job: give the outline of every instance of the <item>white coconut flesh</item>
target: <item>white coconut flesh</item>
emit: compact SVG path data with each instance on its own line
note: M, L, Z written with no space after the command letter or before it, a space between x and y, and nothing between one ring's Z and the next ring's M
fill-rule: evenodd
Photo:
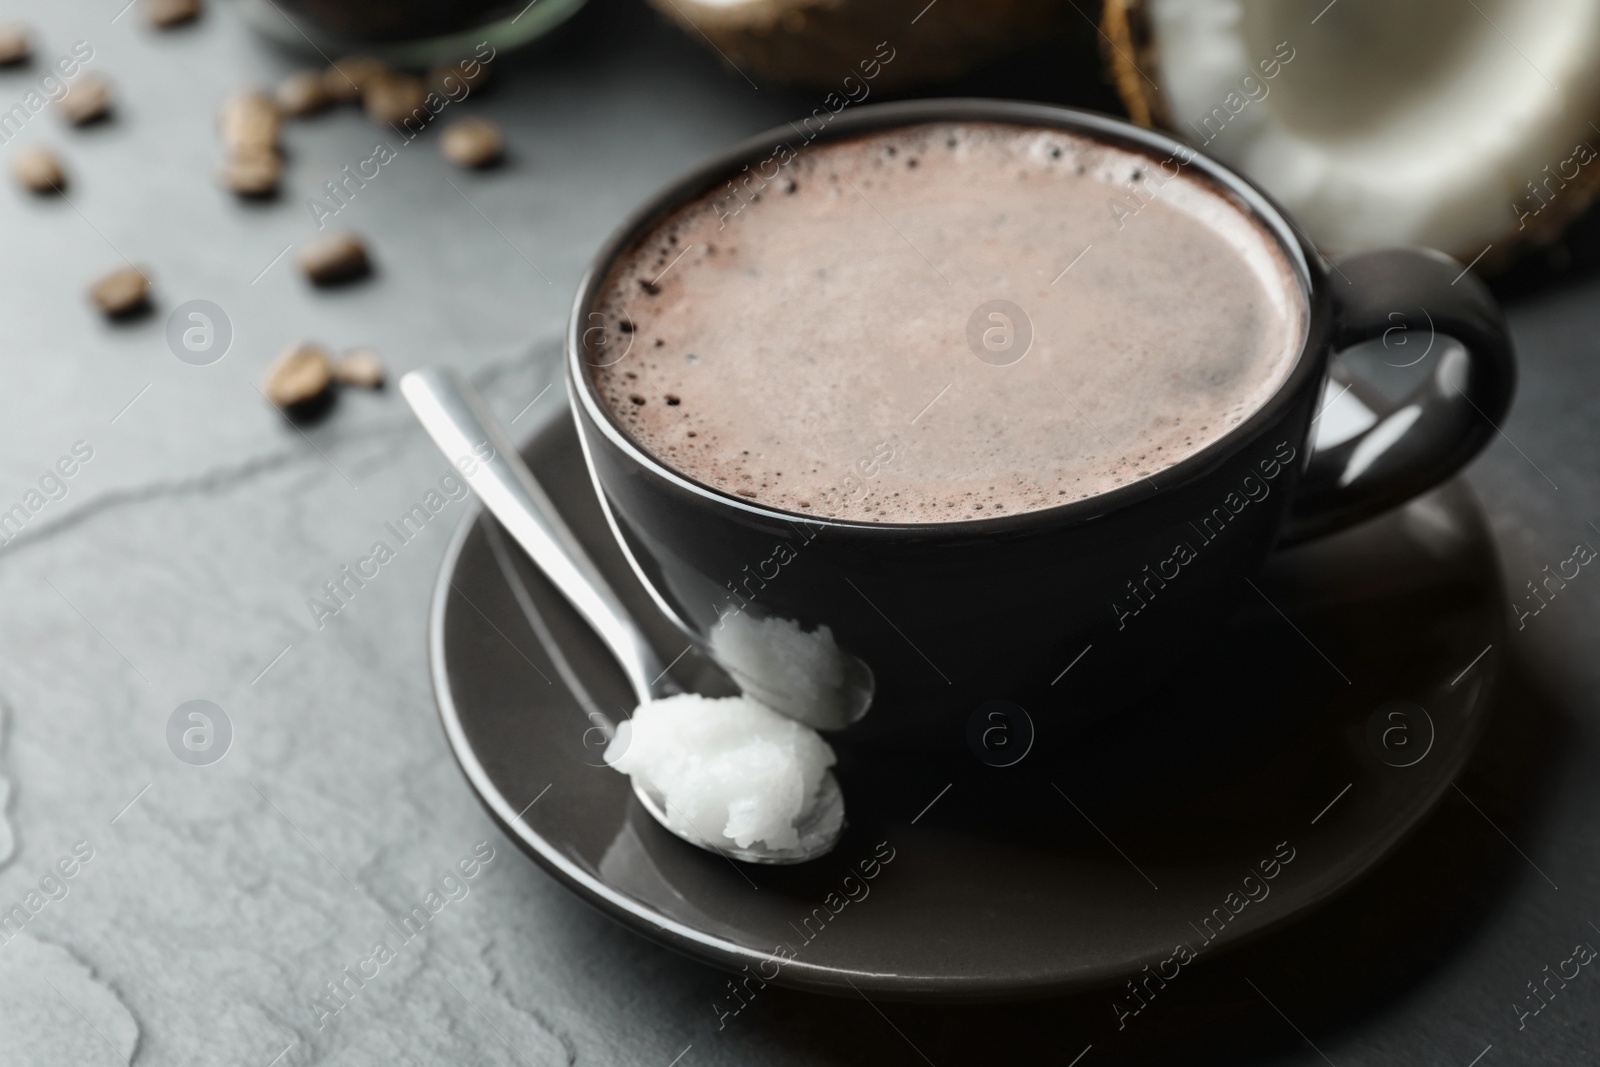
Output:
M1600 0L1344 0L1285 3L1281 0L1145 0L1156 69L1144 71L1158 83L1170 122L1181 136L1253 178L1285 205L1313 241L1332 255L1405 244L1431 245L1468 261L1493 244L1511 245L1559 215L1569 217L1585 204L1600 172L1600 129L1591 123L1600 113Z

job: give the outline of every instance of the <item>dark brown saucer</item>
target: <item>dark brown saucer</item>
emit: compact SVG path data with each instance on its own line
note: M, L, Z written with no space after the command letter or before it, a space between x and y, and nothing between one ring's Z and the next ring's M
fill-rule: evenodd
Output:
M602 766L594 712L617 720L633 707L624 679L578 618L481 510L467 516L448 549L431 608L430 649L437 696L450 745L479 798L510 839L582 898L646 937L747 978L822 992L911 1000L994 1001L1053 996L1178 976L1193 958L1211 958L1280 927L1347 889L1388 854L1440 802L1484 730L1488 697L1504 648L1504 609L1497 561L1479 507L1462 484L1455 482L1352 530L1275 555L1231 625L1172 653L1190 661L1156 697L1083 735L1052 738L1045 712L1033 711L1039 742L1015 765L994 768L975 757L892 756L841 749L837 772L848 802L849 828L832 854L796 868L740 866L677 840L639 808L625 777ZM618 550L595 499L566 407L554 405L523 455L668 661L688 642L660 617ZM689 688L707 675L692 650L672 670Z

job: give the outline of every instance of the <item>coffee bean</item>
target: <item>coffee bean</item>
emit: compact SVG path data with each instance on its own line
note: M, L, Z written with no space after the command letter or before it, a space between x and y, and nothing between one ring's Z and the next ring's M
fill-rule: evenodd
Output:
M28 59L31 53L30 33L26 26L19 24L0 24L0 66L20 64Z
M331 382L331 365L328 354L323 347L312 342L300 342L283 351L269 367L263 380L262 391L270 401L284 410L306 404L325 394Z
M332 370L334 378L342 384L373 389L381 387L385 379L385 369L375 349L363 347L346 351L334 362Z
M318 285L331 285L358 277L367 273L370 265L364 243L352 233L336 233L315 239L301 246L297 258L301 269L312 282Z
M282 118L277 105L271 97L259 90L247 90L234 93L225 103L219 118L220 135L229 156L256 154L275 149L278 142Z
M424 105L427 93L420 79L405 73L389 72L369 80L362 89L362 102L365 113L373 122L396 127L410 119L413 129L425 125L431 116Z
M149 282L147 276L135 267L129 266L117 270L103 277L94 283L90 291L90 298L102 312L113 318L129 315L145 306L148 298Z
M453 99L458 99L464 88L469 91L477 88L487 81L490 71L487 65L471 57L455 63L437 66L429 71L427 79L428 89Z
M277 190L282 170L282 161L274 147L248 149L233 153L223 167L219 175L221 182L233 192L243 197L267 197L273 195Z
M193 20L200 14L201 6L200 0L141 0L146 16L156 28L169 28Z
M43 194L61 192L66 188L67 180L63 167L56 154L47 149L39 147L31 147L20 150L13 159L13 174L22 185L33 192Z
M282 119L281 111L273 98L258 90L245 90L232 94L225 103L219 117L219 130L228 158L220 174L222 183L241 197L266 197L276 193L282 170L282 161L277 148Z
M315 70L301 70L290 75L279 84L275 93L276 103L283 113L292 116L303 116L323 110L333 101L327 91L323 72Z
M449 125L441 134L440 147L443 154L448 160L462 167L475 168L485 167L496 162L502 157L504 145L501 131L495 124L484 119L473 117L460 120Z
M103 78L96 75L86 75L70 87L67 95L60 100L58 106L68 121L75 125L84 125L106 116L111 108L112 95L109 83Z
M379 60L364 56L351 56L338 61L323 73L324 88L331 100L338 102L352 102L360 99L368 83L373 79L389 73L389 68Z

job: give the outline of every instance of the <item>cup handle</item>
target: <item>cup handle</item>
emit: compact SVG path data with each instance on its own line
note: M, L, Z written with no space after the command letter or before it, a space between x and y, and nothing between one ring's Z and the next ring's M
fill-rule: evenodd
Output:
M1469 461L1497 431L1513 396L1516 374L1511 338L1501 312L1485 285L1449 256L1427 249L1393 249L1361 254L1339 262L1330 280L1335 306L1333 356L1363 341L1397 339L1429 349L1442 335L1460 342L1437 357L1433 376L1353 438L1312 452L1297 489L1280 546L1336 532L1393 507L1444 481Z

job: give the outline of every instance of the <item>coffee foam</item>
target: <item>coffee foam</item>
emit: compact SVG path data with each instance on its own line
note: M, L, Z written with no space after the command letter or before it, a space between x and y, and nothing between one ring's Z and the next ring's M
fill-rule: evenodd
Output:
M671 215L619 257L603 285L586 337L597 390L623 429L644 449L696 481L777 508L833 518L911 524L1032 511L1078 500L1154 475L1216 440L1260 407L1287 375L1302 341L1304 311L1295 275L1274 241L1216 189L1157 160L1058 131L998 124L927 124L783 153ZM992 300L1010 301L1032 323L1032 347L1009 366L981 360L968 341L970 318Z

